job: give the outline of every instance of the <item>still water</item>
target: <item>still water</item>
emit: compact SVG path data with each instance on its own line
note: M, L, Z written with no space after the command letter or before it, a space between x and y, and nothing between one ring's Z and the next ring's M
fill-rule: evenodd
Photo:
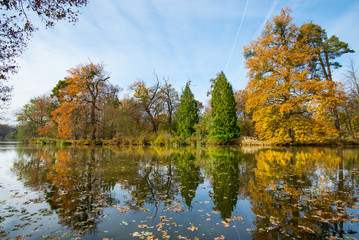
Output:
M203 148L199 149L183 148L177 149L155 148L89 148L42 146L25 146L1 143L0 148L0 238L53 239L209 239L359 239L359 202L358 197L359 185L359 149L351 148L289 148L267 149L237 148Z

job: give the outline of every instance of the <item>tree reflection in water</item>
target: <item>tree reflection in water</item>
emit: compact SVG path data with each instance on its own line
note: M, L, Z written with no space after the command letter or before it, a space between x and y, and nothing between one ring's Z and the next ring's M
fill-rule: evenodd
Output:
M211 149L208 153L208 163L210 163L209 174L211 178L213 193L209 193L213 196L213 201L216 209L220 211L222 219L230 218L235 207L238 199L239 181L240 167L239 165L242 161L242 153L228 149Z
M192 207L192 201L196 195L196 191L199 185L199 184L203 183L204 179L201 173L201 168L198 161L196 161L196 155L188 151L181 151L183 152L175 153L173 156L178 174L177 179L180 185L180 191L181 195L185 200L186 205L191 209Z
M211 208L219 211L222 219L229 222L234 220L234 213L240 211L248 211L256 215L252 224L254 230L247 237L257 239L280 239L284 238L323 239L329 236L345 237L358 231L358 216L352 214L358 200L358 151L349 149L305 148L257 150L253 153L245 153L241 149L219 148L191 149L136 149L82 148L68 147L64 148L44 147L35 148L18 148L18 159L14 164L13 170L25 185L37 191L43 191L45 199L58 216L60 224L80 233L85 232L96 233L98 225L103 221L104 208L112 208L121 202L130 211L142 210L146 205L154 208L154 219L162 211L172 209L174 203L178 213L186 210L181 208L185 204L192 215L200 214L193 208L197 193L205 193L212 198ZM115 196L114 190L117 186L130 195L124 199ZM249 201L251 209L242 209L238 204L239 199ZM198 187L206 181L212 186L206 189ZM180 195L185 203L180 204ZM223 230L224 235L229 230Z
M353 219L346 210L354 207L357 200L357 195L354 191L352 184L353 180L348 172L343 170L343 158L341 154L336 154L327 149L321 150L316 149L312 150L290 151L266 150L256 154L257 164L255 171L255 177L249 184L251 204L253 213L257 216L255 222L257 229L254 233L255 239L263 239L283 237L291 237L308 239L323 238L330 236L336 236L343 237L344 232L343 223ZM347 232L353 232L349 228Z

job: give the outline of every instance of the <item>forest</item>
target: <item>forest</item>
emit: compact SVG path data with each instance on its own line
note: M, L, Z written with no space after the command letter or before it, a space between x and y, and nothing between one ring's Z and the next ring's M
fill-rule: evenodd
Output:
M116 140L122 143L141 145L151 143L162 144L178 142L187 144L208 143L212 144L239 143L241 139L255 139L279 143L319 143L335 139L357 139L359 130L359 75L354 63L347 67L346 76L341 79L334 79L333 70L343 67L339 60L342 55L354 52L347 43L343 42L336 36L329 36L321 26L311 22L298 26L293 23L290 8L285 8L268 23L259 37L244 48L245 64L248 71L248 84L244 90L234 91L223 71L209 80L210 88L208 95L210 99L207 104L197 101L191 90L191 82L187 80L180 93L173 87L168 79L154 75L155 81L151 84L142 80L135 81L127 88L132 92L120 98L120 92L127 86L118 86L111 84L109 75L102 64L94 63L81 64L70 69L63 80L59 80L50 93L31 99L17 114L17 139L32 138L74 140L78 139L99 140Z

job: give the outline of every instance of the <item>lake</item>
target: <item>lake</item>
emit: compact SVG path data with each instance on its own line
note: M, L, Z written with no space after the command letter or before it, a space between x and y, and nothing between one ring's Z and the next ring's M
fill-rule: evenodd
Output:
M2 142L0 146L0 238L25 239L190 239L338 239L359 239L359 199L359 148L247 148L233 147L183 148L174 149L164 148L109 148L38 146L26 146Z

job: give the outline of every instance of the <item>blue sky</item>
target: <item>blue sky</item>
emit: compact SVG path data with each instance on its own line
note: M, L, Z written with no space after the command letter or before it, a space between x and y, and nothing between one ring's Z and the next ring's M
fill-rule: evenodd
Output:
M150 84L154 82L154 71L161 78L165 77L180 92L189 78L192 82L192 89L197 100L207 103L206 93L210 86L209 80L228 65L225 73L235 90L244 89L247 83L246 70L244 66L243 47L259 36L266 22L279 13L281 9L288 6L292 9L295 24L299 25L311 21L322 26L329 35L336 35L343 41L348 43L357 53L349 54L339 60L346 66L352 58L359 67L359 0L247 0L168 0L90 0L89 4L82 11L79 22L75 24L60 22L52 29L41 28L35 34L22 58L19 59L20 71L11 79L15 89L8 116L11 122L15 112L32 98L50 92L57 82L67 76L67 70L80 64L86 64L90 60L95 63L102 62L111 77L110 82L123 88L121 95L129 93L128 86L139 78ZM338 81L343 80L343 70L336 70L334 75ZM234 49L233 46L242 18L243 22ZM233 48L232 57L228 59Z

